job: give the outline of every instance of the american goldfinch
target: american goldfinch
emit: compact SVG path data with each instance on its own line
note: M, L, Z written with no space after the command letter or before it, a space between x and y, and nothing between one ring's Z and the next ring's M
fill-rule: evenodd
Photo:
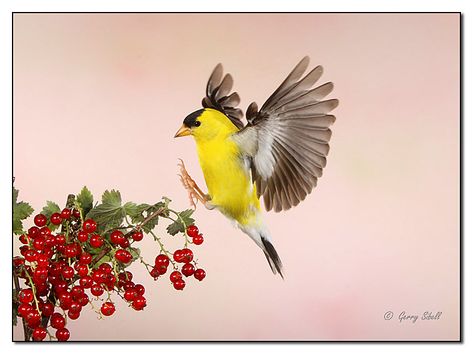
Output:
M323 100L334 88L331 82L312 88L324 71L319 65L302 78L309 64L309 57L304 57L258 111L256 102L251 103L246 112L247 125L242 123L243 113L237 106L241 100L236 92L231 93L233 80L230 74L223 75L222 64L217 64L207 83L206 94L202 102L203 107L187 116L174 137L193 136L196 143L198 156L209 194L204 193L186 171L185 166L181 163L181 178L195 208L194 199L201 202L208 209L216 209L230 219L262 249L274 274L278 273L283 277L282 263L272 243L270 234L264 223L259 198L263 199L266 210L282 211L298 205L315 187L325 165L332 133L329 127L335 122L335 116L327 114L339 104L337 99Z

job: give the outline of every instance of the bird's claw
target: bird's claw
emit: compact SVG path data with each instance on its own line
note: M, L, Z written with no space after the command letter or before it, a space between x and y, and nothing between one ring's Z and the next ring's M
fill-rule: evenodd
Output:
M196 192L197 185L193 179L191 178L186 169L184 163L182 159L179 159L178 168L179 166L180 173L178 174L180 178L182 184L187 191L190 203L194 210L196 209L196 203L200 200L200 196L197 191Z

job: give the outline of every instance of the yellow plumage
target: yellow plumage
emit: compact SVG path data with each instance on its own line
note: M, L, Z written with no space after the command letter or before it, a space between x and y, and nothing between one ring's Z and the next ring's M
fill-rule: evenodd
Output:
M256 221L260 206L255 187L252 182L248 169L244 165L239 149L235 142L231 139L231 135L237 132L238 128L224 115L215 109L206 109L199 118L202 124L193 134L196 142L199 160L204 176L212 204L228 217L235 220L242 225L247 225Z

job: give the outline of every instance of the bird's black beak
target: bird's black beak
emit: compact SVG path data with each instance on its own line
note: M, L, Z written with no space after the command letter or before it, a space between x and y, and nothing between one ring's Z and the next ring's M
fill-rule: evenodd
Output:
M191 131L190 128L189 128L183 124L180 128L176 133L174 137L174 138L179 137L181 137L191 135Z

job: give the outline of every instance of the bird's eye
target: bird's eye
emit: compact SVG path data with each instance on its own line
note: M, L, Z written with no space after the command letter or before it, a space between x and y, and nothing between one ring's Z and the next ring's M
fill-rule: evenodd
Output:
M195 121L194 125L197 127L201 125L201 122L199 121Z

